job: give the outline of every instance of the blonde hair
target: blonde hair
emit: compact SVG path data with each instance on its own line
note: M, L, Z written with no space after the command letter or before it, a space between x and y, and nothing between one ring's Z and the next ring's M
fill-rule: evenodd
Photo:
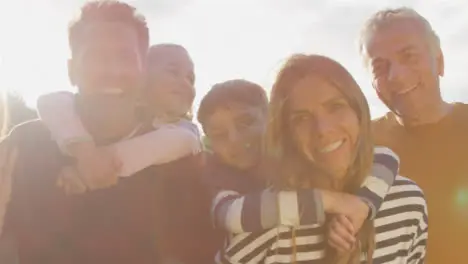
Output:
M267 130L265 146L267 155L271 156L283 169L278 177L272 180L273 186L280 189L290 188L294 189L315 187L333 189L332 183L319 183L317 171L312 163L304 158L293 142L289 127L289 97L296 83L308 76L314 75L325 79L335 86L343 95L358 117L360 130L354 159L344 180L344 192L354 193L359 189L365 178L370 172L373 160L373 141L371 135L371 120L369 107L364 95L358 84L348 71L339 63L327 57L316 55L297 54L289 58L278 74L271 92L269 107L269 120ZM350 253L340 256L332 252L327 254L328 263L359 263L361 251L365 251L371 258L374 248L374 230L372 221L366 221L358 234L360 246Z
M163 56L167 56L167 53L172 50L182 54L189 60L192 61L190 55L186 49L182 45L171 43L163 43L159 44L153 45L148 49L148 64L156 63L157 65L159 59ZM185 113L173 115L169 113L171 115L166 117L168 122L175 122L181 119L192 120L193 118L193 111L192 113L193 104L196 94L195 89L187 91L189 90L183 91L189 93L190 99L190 106L187 108L182 108L181 110L185 111Z
M359 47L359 51L361 55L364 55L365 47L367 41L370 35L374 33L380 29L395 21L404 20L412 20L422 25L423 29L429 45L432 52L435 53L440 49L440 38L434 30L428 20L421 15L413 9L408 7L400 7L398 8L390 8L378 11L371 16L365 23L361 31L358 43Z

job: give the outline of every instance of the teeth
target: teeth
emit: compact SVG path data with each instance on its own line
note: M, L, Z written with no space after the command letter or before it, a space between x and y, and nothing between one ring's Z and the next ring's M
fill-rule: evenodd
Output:
M334 143L328 145L324 148L319 151L322 153L328 153L333 151L337 149L343 144L344 140L339 140L341 141L338 141Z

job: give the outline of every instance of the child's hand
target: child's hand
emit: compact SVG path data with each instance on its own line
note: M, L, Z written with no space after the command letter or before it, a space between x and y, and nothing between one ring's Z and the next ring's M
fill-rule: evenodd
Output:
M353 249L356 241L355 235L355 231L352 223L346 216L342 215L334 215L331 220L327 227L327 242L332 248L336 249L339 254L344 254L342 253L348 252Z
M118 174L121 166L120 161L117 160L109 149L101 148L96 147L93 142L81 142L75 144L72 149L72 155L77 159L76 167L80 178L87 187L88 189L93 190L105 188L115 185L118 181Z
M57 181L57 186L60 188L64 189L66 194L68 195L77 194L81 194L85 192L86 192L87 188L79 176L79 174L76 168L74 167L68 166L63 168L59 177Z
M330 214L342 215L346 216L351 223L355 232L359 231L367 217L370 209L368 205L360 198L354 195L349 194L345 193L339 193L326 191L322 190L322 196L324 203L325 207L325 211Z
M342 209L342 213L352 224L355 232L354 235L359 231L367 218L370 210L369 206L360 198L358 196L346 194L344 200L346 201L341 204Z

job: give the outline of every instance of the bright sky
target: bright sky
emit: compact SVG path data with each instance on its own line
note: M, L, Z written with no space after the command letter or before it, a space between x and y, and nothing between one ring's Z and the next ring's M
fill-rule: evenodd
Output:
M426 0L422 1L398 0L313 0L128 0L145 15L149 23L152 44L163 42L172 42L184 45L192 56L196 65L197 83L197 98L195 108L202 97L214 83L234 78L245 78L259 83L269 90L276 71L287 56L296 52L318 53L330 56L344 64L356 78L366 93L375 117L385 112L385 108L377 99L370 85L369 77L362 67L356 45L359 28L370 14L383 7L407 5L414 8L428 18L441 38L446 64L446 75L442 81L442 93L448 101L468 101L468 78L466 73L468 57L468 0ZM67 40L67 23L85 0L17 0L3 2L0 11L0 85L1 89L17 90L23 95L29 105L34 106L38 95L57 90L74 89L68 85L66 62L69 55Z

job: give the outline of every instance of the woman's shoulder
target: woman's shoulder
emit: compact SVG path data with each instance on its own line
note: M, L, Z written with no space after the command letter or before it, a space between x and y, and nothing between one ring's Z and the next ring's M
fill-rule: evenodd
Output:
M411 179L401 175L397 175L397 176L390 190L391 192L396 193L406 193L411 192L421 194L423 197L424 195L422 188L415 181Z
M425 211L427 206L426 198L422 189L416 182L404 176L398 175L385 198L384 203L381 207L395 208L393 209L400 208L406 210L414 210L410 208L420 211L421 210Z
M382 226L389 225L393 223L400 222L411 223L411 225L418 225L418 223L422 221L427 222L428 211L427 208L427 203L423 191L416 182L408 178L398 175L385 198L383 203L377 214L375 221L377 227Z
M422 190L417 183L417 182L407 177L401 175L397 175L395 181L394 186L411 186L412 188L420 190L422 193Z

